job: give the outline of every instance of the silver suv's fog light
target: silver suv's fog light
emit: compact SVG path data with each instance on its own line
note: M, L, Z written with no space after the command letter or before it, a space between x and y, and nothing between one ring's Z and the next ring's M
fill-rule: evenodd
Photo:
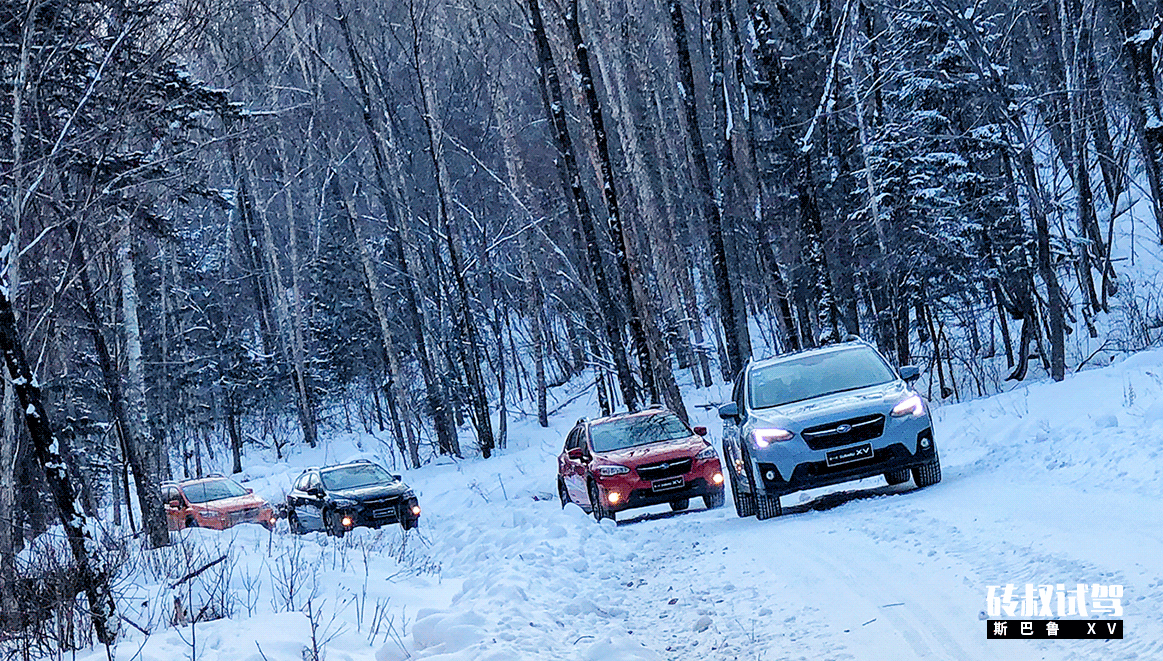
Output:
M930 447L931 442L930 442L929 438L926 437L921 439L920 444L921 447L926 449Z
M770 470L766 472L765 476L767 480L772 481L776 479L776 475L774 471Z

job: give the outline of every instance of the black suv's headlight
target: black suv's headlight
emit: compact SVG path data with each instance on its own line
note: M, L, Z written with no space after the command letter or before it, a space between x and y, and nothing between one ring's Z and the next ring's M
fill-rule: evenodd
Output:
M332 498L332 504L339 509L357 509L361 504L357 501L346 498Z

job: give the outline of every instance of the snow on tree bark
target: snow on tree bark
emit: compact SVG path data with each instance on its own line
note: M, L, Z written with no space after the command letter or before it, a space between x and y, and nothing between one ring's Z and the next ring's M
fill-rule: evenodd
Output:
M54 436L37 382L29 367L21 342L5 276L0 285L0 347L28 428L36 460L43 471L75 562L78 579L85 593L97 639L104 645L113 645L118 632L117 611L110 588L109 570L102 561L94 523L87 519L81 507L77 488L63 456L61 440ZM13 246L10 242L0 258L4 262Z
M428 410L433 417L439 448L442 453L460 456L460 447L446 397L434 373L414 282L405 252L403 220L397 211L402 205L393 198L393 190L389 185L388 170L392 169L399 179L399 174L389 163L384 151L384 142L392 143L389 124L382 125L385 135L381 135L372 114L372 100L365 77L364 67L358 54L345 11L340 0L335 0L336 19L341 29L349 65L356 79L362 109L361 119L371 146L375 164L375 176L382 209L387 218L391 237L390 247L393 265L399 273L407 275L406 282L401 288L404 298L404 313L408 318L427 395Z
M738 321L739 317L729 271L720 198L712 180L707 160L705 144L698 115L693 71L684 9L681 0L669 0L669 11L678 55L679 75L679 92L685 113L686 127L692 155L695 185L703 218L707 224L712 253L712 265L722 326L727 336L728 373L732 376L740 370L751 354L751 348Z
M589 261L597 294L602 326L609 349L614 359L616 372L625 405L631 412L638 409L638 392L626 357L612 291L608 281L592 213L582 182L576 154L568 128L564 98L557 67L553 59L538 0L526 0L537 52L537 65L544 90L543 98L558 152L583 233L586 253Z
M158 484L158 463L168 460L168 453L148 441L146 430L148 426L146 407L141 328L138 316L138 297L133 250L133 228L128 214L118 236L117 259L119 263L127 378L124 392L126 436L142 516L143 525L153 548L169 545L168 527Z
M570 0L565 17L568 31L572 39L580 75L579 82L586 101L598 151L609 230L614 246L616 266L620 274L621 292L629 312L629 323L632 341L637 354L644 388L655 403L661 393L667 405L685 420L686 413L681 396L670 369L670 357L657 335L657 331L642 282L639 265L623 223L606 128L596 88L589 56L589 48L581 34L577 0Z

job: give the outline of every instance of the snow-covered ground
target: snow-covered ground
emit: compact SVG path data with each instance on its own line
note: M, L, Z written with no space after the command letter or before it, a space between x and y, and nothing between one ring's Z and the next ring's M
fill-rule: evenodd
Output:
M944 469L944 481L926 490L888 486L881 478L784 498L785 517L766 521L737 518L731 507L672 514L666 506L630 512L599 525L572 505L563 511L554 497L555 457L572 422L598 406L583 394L540 429L532 417L511 422L509 448L492 459L447 463L404 472L425 508L420 531L405 536L396 528L358 531L339 541L315 534L302 537L245 526L223 533L191 530L178 547L142 557L119 587L128 617L152 634L145 636L128 625L116 659L234 661L303 660L305 648L318 647L327 661L476 660L891 659L1163 659L1163 476L1163 351L1151 351L1067 377L1066 382L1025 384L1007 393L935 410L936 438ZM988 641L985 635L987 585L1123 584L1124 641ZM371 455L383 447L377 439L350 436L291 457L289 462L248 467L249 485L273 501L279 500L302 466ZM721 426L714 409L726 393L715 388L686 392L693 424L705 424L718 442ZM197 610L217 599L232 618L171 628L174 595ZM227 551L229 559L174 590L167 585ZM581 391L555 391L562 402ZM217 586L228 586L230 596L214 595ZM104 659L103 650L76 658Z

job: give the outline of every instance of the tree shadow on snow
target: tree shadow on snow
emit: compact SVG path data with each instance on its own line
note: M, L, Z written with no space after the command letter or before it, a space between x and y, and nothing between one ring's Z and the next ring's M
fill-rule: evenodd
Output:
M826 493L804 502L791 505L783 504L783 515L798 514L813 511L827 511L855 501L908 493L918 489L911 484L903 484L901 485L885 485L874 487L848 490ZM797 494L792 494L793 498Z
M812 511L827 511L852 502L904 494L920 490L911 483L897 485L885 485L852 489L825 493L793 505L788 504L789 496L783 498L783 516L806 513ZM630 525L652 521L664 520L707 510L692 503L690 509L681 511L668 511L654 512L638 510L624 519L620 516L617 522L617 526ZM729 509L733 507L729 495L724 508ZM802 492L789 495L791 499L798 497Z
M628 525L650 521L662 520L694 513L708 511L692 502L689 509L680 511L672 511L652 512L640 510L635 512L624 519L619 516L617 523L619 526ZM730 502L724 507L731 507Z

